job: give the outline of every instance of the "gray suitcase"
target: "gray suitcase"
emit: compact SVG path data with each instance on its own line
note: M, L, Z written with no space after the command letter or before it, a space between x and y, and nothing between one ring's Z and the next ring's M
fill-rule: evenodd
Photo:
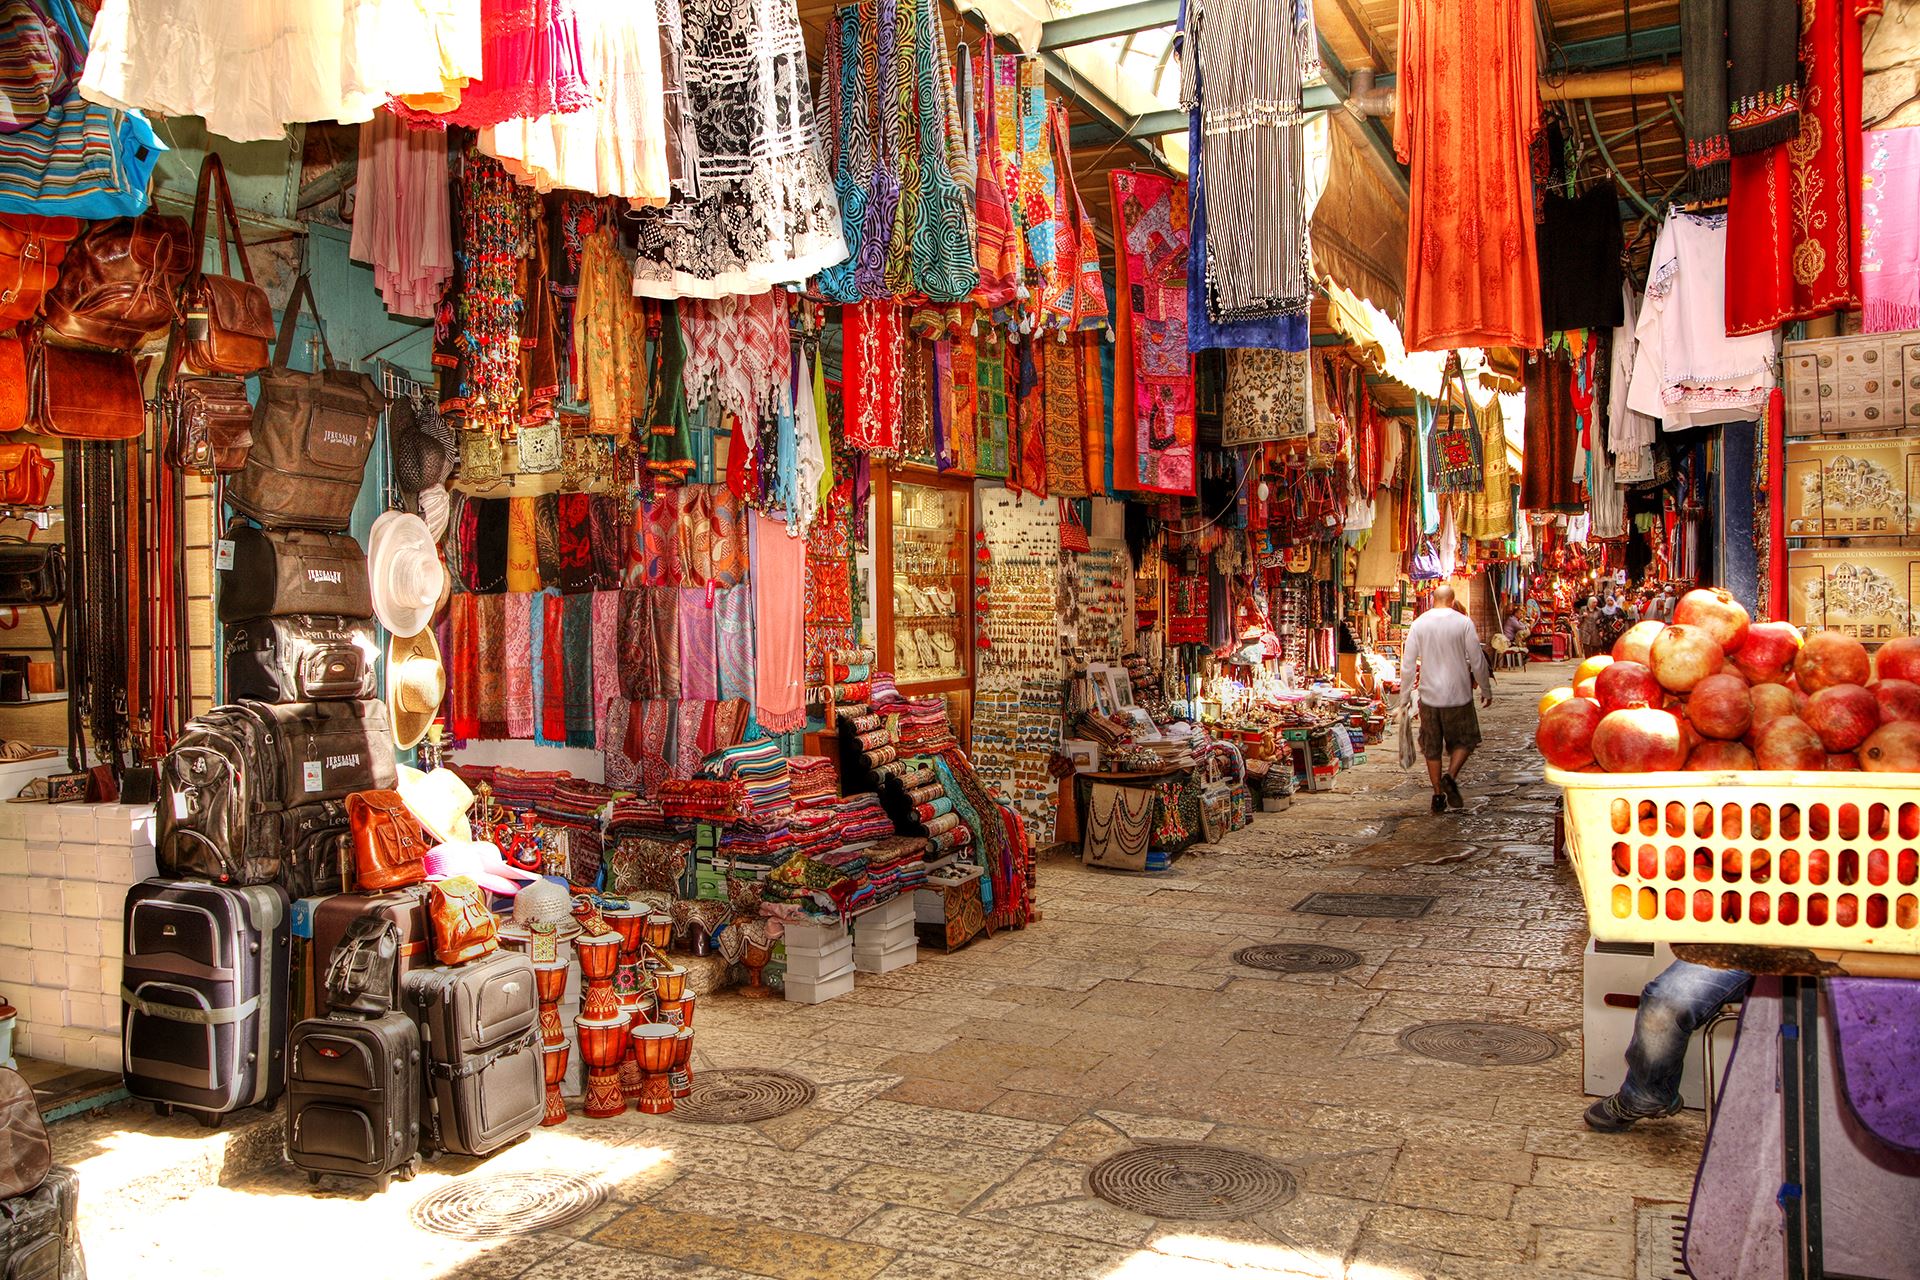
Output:
M289 1037L287 1159L317 1183L323 1172L373 1180L378 1190L386 1191L393 1173L410 1179L418 1167L420 1125L421 1055L418 1026L405 1013L391 1013L371 1019L342 1014L297 1023Z
M424 1146L429 1149L483 1157L532 1131L544 1114L544 1083L537 1024L538 1010L532 961L523 953L499 951L457 967L415 968L402 979L405 1006L419 1024L426 1078L423 1119Z

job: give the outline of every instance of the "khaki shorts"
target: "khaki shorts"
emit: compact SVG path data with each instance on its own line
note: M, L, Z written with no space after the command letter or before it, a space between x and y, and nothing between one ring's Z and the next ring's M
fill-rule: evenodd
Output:
M1441 760L1452 750L1477 748L1481 743L1481 733L1475 705L1470 702L1461 706L1437 707L1421 703L1419 717L1420 743L1424 759L1431 761Z

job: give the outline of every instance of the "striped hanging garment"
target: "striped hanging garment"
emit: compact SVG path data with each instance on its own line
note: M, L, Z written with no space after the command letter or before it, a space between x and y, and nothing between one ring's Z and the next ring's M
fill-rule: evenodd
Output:
M829 122L834 178L849 259L820 273L817 286L829 300L846 303L860 300L854 277L861 251L867 195L873 181L874 145L872 123L865 105L873 101L867 85L875 67L872 48L862 41L863 15L872 13L878 0L863 0L857 5L844 5L833 11L826 34L819 117Z
M918 34L915 85L918 101L918 177L911 249L911 289L937 302L965 300L980 281L973 250L973 219L968 191L955 160L958 137L958 111L944 38L933 0L916 0Z
M970 143L976 162L975 205L976 253L979 283L973 295L976 305L1002 319L1019 297L1021 268L1020 248L1012 209L1008 201L1003 150L1000 139L997 84L991 31L982 40L981 76L985 84L984 102L977 113L970 101L966 114ZM962 63L970 84L971 59Z

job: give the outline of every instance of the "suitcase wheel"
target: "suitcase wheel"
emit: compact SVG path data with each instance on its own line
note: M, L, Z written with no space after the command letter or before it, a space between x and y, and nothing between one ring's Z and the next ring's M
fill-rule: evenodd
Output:
M410 1181L419 1173L421 1166L421 1158L417 1153L398 1171L403 1181Z
M317 1172L309 1171L306 1176L310 1186L319 1186L321 1175Z
M152 1104L153 1114L158 1117L169 1118L174 1114L174 1107L170 1104L156 1102Z
M221 1113L196 1113L196 1117L203 1128L211 1130L220 1128L224 1118Z

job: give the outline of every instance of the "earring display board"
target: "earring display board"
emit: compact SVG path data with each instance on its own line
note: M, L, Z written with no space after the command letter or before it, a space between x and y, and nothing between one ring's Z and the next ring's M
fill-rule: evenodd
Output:
M1024 679L1059 680L1063 678L1058 504L1047 500L993 489L982 494L982 525L986 547L987 593L991 603L983 627L986 643L979 656L979 681L981 688L1016 689Z
M1064 556L1061 576L1063 649L1079 661L1112 661L1131 648L1132 603L1125 547L1094 546L1088 551Z

